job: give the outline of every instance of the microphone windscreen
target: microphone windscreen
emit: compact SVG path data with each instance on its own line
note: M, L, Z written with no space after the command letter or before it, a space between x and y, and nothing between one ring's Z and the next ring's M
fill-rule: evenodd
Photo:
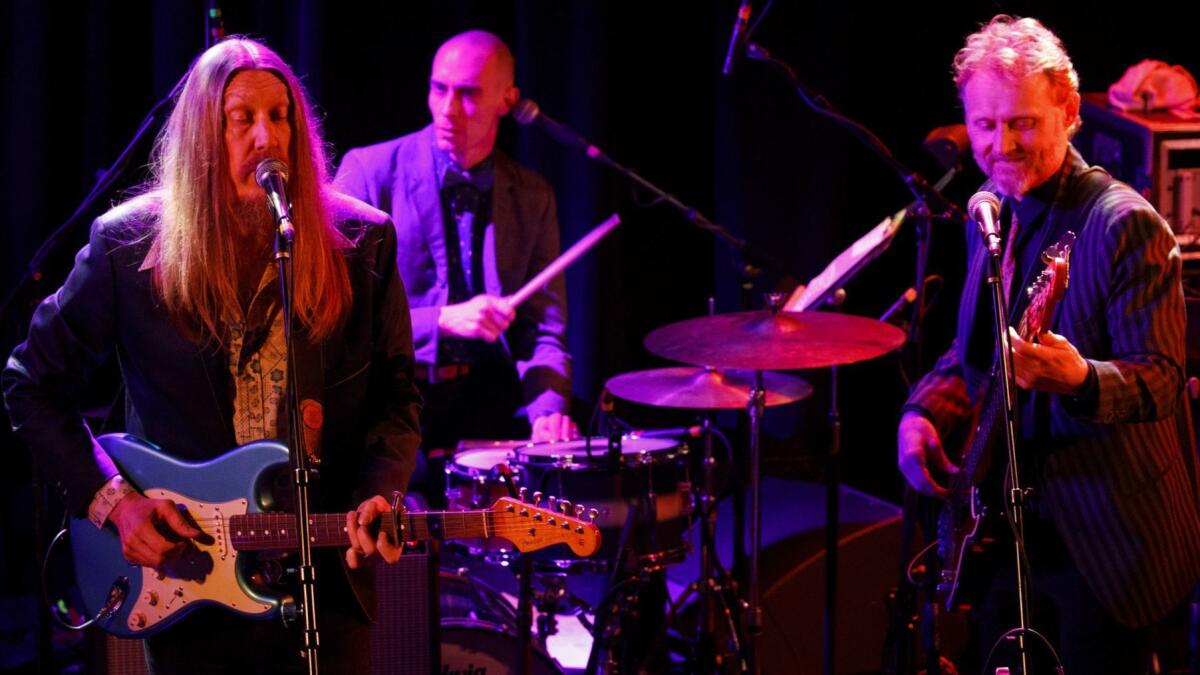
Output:
M1000 210L1000 201L996 195L987 191L979 191L972 196L968 202L968 212L972 219L980 222L979 209L986 204L991 206L994 214L998 214Z
M283 182L286 183L288 179L288 172L287 165L281 160L274 158L268 158L260 162L257 167L255 173L255 177L257 184L265 189L264 183L271 174L278 174Z
M533 101L529 99L521 99L512 109L510 113L516 122L523 125L527 125L533 123L540 114L539 106Z

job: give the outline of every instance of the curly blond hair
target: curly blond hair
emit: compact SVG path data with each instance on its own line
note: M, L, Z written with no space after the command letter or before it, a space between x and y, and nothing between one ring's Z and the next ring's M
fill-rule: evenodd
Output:
M979 71L988 70L1013 80L1020 80L1042 72L1049 80L1060 102L1079 92L1079 77L1059 38L1036 19L997 15L977 32L967 37L965 45L956 54L953 64L954 79L960 95L970 78Z

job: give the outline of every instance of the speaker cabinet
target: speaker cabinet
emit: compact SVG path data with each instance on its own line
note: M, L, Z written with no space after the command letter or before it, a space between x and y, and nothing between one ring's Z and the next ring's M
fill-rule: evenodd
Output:
M768 478L763 480L763 521L760 581L764 625L759 644L763 673L822 673L825 554L824 549L825 487L815 483ZM836 673L865 673L881 671L888 618L885 598L898 581L901 508L846 486L841 486L836 609ZM728 567L733 563L734 509L728 498L719 505L716 534L720 560ZM674 588L688 585L699 574L698 558L695 552L684 563L667 569ZM692 528L693 546L700 542L698 529Z
M438 632L437 575L436 556L430 552L406 552L396 564L376 564L376 582L378 602L375 624L371 627L371 674L376 675L429 675L440 670L440 637Z

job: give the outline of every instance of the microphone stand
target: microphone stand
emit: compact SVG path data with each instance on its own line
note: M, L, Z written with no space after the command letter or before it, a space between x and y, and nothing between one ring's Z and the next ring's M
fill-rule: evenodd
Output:
M294 230L286 220L281 220L277 226L274 242L281 296L281 308L284 318L284 333L287 358L287 384L290 462L295 500L296 529L300 555L299 578L301 589L301 603L298 610L303 620L303 654L309 675L318 674L318 654L319 638L317 626L316 580L309 529L309 490L311 475L308 454L301 426L293 334L294 310L292 301L293 277L292 255Z
M988 254L988 284L992 290L993 320L999 357L1000 375L1003 384L1004 406L1004 435L1008 457L1007 513L1013 533L1019 628L1017 635L1017 644L1021 662L1021 673L1028 673L1028 656L1025 646L1025 635L1030 631L1029 583L1028 572L1025 568L1026 554L1024 543L1024 515L1026 490L1021 487L1017 443L1017 393L1007 321L1008 311L1001 268L1001 255L998 250Z
M845 128L857 139L874 152L900 177L913 195L935 218L965 222L965 216L958 207L946 199L917 172L910 169L898 160L882 141L872 132L860 123L836 111L824 97L809 90L797 77L794 70L786 63L770 55L768 51L755 42L747 45L747 57L770 65L787 78L806 105L821 115L829 118Z
M772 254L734 235L725 227L708 219L698 210L686 204L675 196L646 179L630 168L614 160L599 148L582 137L569 131L566 137L560 136L558 132L550 131L551 135L562 143L579 146L587 157L621 174L638 186L655 196L657 200L666 203L680 212L689 223L713 234L719 239L725 242L738 252L772 270L782 273L789 269L779 259ZM749 280L759 275L757 268L747 264L742 276ZM536 124L535 120L517 121L522 124Z
M749 42L746 49L747 58L765 63L783 75L791 84L804 103L815 112L834 121L873 152L899 176L917 201L908 210L918 216L917 233L918 237L916 298L912 309L913 317L909 325L908 370L914 372L920 368L922 356L922 325L926 302L925 281L931 239L931 224L937 220L966 223L966 216L957 206L943 197L940 191L957 172L952 169L933 187L922 176L899 161L881 139L860 123L840 113L822 96L813 92L799 80L794 70L785 62L774 57L758 43ZM825 658L824 672L833 672L832 658L834 653L833 638L834 626L827 625L824 649ZM836 528L836 499L830 499L827 510L827 528ZM837 558L831 548L827 553L827 572ZM930 663L937 664L937 653L929 653ZM832 619L832 609L826 607L826 622Z

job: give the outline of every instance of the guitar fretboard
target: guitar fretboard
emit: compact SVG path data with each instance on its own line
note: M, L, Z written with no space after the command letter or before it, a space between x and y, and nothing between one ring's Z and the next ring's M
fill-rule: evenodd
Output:
M488 537L496 534L492 512L487 510L474 511L414 512L402 516L403 533L401 538L406 541L416 541ZM249 513L230 517L228 534L233 547L238 550L290 550L299 547L296 534L297 522L293 513ZM346 514L320 513L309 516L309 538L312 546L345 546L349 544L346 529ZM379 526L382 531L391 530L394 515L385 513L380 516Z

